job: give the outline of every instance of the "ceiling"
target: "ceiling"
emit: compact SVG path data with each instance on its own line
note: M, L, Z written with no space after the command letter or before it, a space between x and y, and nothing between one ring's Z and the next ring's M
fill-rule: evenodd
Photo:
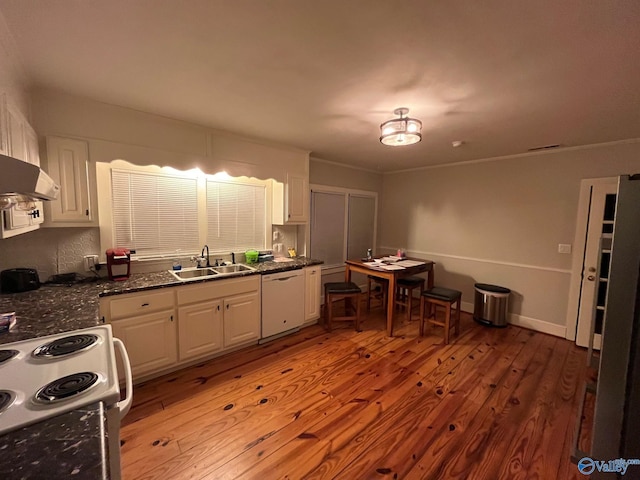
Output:
M312 156L382 172L523 153L535 147L557 144L569 147L640 137L640 2L636 0L490 0L406 1L333 0L0 0L0 11L10 31L31 87L53 89L248 136L271 140L312 151ZM391 118L396 107L409 107L411 116L423 121L423 142L412 146L390 147L379 144L379 124ZM453 149L453 141L465 142Z

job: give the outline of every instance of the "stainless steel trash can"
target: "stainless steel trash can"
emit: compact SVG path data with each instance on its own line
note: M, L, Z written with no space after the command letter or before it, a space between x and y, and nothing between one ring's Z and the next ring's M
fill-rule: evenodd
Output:
M489 284L475 283L474 310L474 320L485 325L500 327L505 327L507 324L508 303L511 290L507 288Z

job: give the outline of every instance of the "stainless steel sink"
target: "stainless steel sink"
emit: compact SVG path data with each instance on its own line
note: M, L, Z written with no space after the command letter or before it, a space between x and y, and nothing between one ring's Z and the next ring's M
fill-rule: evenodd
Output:
M204 279L216 277L226 277L235 275L250 271L255 271L255 268L240 264L230 265L202 268L193 267L175 271L170 269L169 272L181 281L186 281Z
M177 279L183 281L199 279L207 278L216 276L219 274L211 268L186 268L188 269L176 270L178 271L170 270L170 271Z
M231 265L227 265L223 266L213 267L211 269L221 274L237 273L242 272L251 271L255 271L255 268L249 267L245 265L241 264L235 264Z

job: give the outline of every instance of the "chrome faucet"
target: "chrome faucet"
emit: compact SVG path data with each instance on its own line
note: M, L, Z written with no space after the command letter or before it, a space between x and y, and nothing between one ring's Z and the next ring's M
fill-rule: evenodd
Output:
M204 245L204 246L201 252L201 257L205 258L206 258L206 267L210 267L209 250L209 249L208 245ZM207 253L206 257L204 256L205 248Z

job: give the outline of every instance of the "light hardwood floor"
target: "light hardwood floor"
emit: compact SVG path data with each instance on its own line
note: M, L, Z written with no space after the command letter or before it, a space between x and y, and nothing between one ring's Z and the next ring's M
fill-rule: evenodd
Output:
M406 322L403 314L397 313L395 338L387 338L380 308L367 317L359 334L348 324L338 324L330 335L317 325L268 344L248 348L135 387L134 406L124 422L121 434L123 475L125 479L330 479L575 479L584 478L568 460L582 384L586 373L586 352L566 340L512 326L500 330L479 326L463 313L461 335L443 346L441 329L432 330L429 336L418 337L418 321Z

